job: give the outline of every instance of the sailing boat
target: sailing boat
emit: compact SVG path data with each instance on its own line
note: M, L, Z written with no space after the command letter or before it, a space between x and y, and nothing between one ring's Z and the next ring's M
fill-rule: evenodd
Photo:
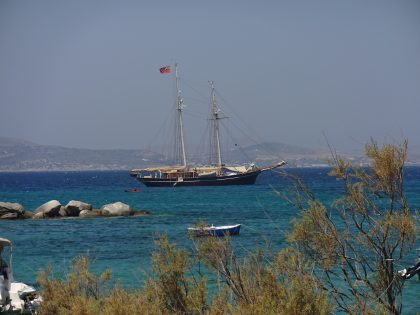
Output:
M218 105L213 82L211 82L211 128L213 149L216 154L216 163L208 166L190 166L187 159L184 137L183 114L184 106L179 85L178 67L175 63L175 79L177 95L176 100L177 128L176 127L175 141L179 144L178 159L182 163L178 165L155 167L131 170L130 176L134 177L148 187L200 186L239 185L247 185L254 184L257 178L260 173L280 167L286 164L283 160L276 164L262 168L256 167L254 163L244 166L227 165L223 163L220 143L219 120L225 117L220 116L221 111ZM168 73L169 66L161 69L161 73Z

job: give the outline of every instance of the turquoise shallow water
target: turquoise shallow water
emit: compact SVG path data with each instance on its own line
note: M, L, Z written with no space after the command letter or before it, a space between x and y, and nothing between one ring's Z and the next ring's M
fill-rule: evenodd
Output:
M128 172L49 172L47 173L0 173L0 201L19 202L28 210L33 210L43 203L55 198L65 205L71 199L88 202L99 208L104 204L117 201L128 203L136 210L147 209L153 213L149 217L45 220L5 221L0 222L0 236L13 240L13 266L15 279L33 284L38 270L45 267L50 261L56 271L65 271L73 257L88 253L93 261L93 268L97 271L112 267L114 278L126 286L133 287L141 285L145 278L145 272L150 270L150 256L154 246L153 241L158 233L167 233L171 240L182 246L192 247L185 229L202 219L211 224L219 225L243 223L240 235L232 239L238 253L244 255L257 248L269 248L277 250L284 246L284 232L290 228L290 221L296 214L296 210L289 206L274 193L273 188L281 190L285 183L276 173L261 174L254 186L147 188L128 176ZM327 176L328 168L312 169L289 169L288 171L299 175L310 188L316 193L317 197L329 204L342 190L339 182ZM406 190L411 206L416 209L420 209L420 168L407 168L406 177ZM405 300L409 301L405 310L409 313L419 312L420 282L413 278L407 285ZM141 189L141 193L125 193L124 189L136 187ZM414 262L414 252L403 262L408 266Z

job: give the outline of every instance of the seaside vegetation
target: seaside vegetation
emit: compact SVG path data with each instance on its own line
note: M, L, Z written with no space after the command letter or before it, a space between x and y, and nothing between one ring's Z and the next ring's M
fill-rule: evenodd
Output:
M407 155L407 142L397 145L379 145L373 140L366 145L366 155L372 160L369 168L356 167L333 154L331 175L343 183L344 194L331 205L325 205L310 192L298 178L285 174L291 181L293 190L276 191L299 209L299 214L293 221L287 236L287 246L274 255L259 250L245 257L238 257L229 238L192 238L193 250L183 249L170 242L167 236L159 236L155 241L156 248L151 258L153 271L143 287L130 290L111 284L111 271L107 270L97 276L89 270L89 260L86 256L75 259L68 275L64 278L53 277L51 266L39 273L38 280L44 301L39 310L38 314L106 314L210 314L328 314L339 312L350 314L401 314L403 310L402 294L405 281L398 275L399 263L412 248L418 234L418 224L404 194L404 165Z

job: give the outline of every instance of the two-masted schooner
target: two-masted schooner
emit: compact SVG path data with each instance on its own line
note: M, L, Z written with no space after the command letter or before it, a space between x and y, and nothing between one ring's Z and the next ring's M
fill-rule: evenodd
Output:
M211 81L211 116L210 118L213 149L216 155L216 160L213 165L203 166L193 166L189 165L185 147L183 119L183 114L184 106L179 83L178 68L176 63L175 66L176 102L176 111L177 115L176 120L177 126L175 135L176 141L179 145L178 155L178 159L182 163L179 165L154 167L140 169L132 169L130 175L149 187L201 186L236 185L247 185L254 184L258 175L262 172L280 167L286 164L283 160L276 164L262 168L256 167L253 163L246 166L241 166L227 165L223 163L220 141L219 120L223 118L220 114L221 112L216 99L214 84ZM169 67L160 68L161 73L166 73L170 72Z

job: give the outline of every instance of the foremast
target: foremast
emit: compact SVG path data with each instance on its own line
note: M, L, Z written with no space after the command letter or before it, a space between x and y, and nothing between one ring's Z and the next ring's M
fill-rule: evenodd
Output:
M183 103L183 99L181 95L178 72L178 65L179 64L175 63L175 72L176 94L177 92L176 103L177 119L178 129L177 140L180 141L181 150L180 151L182 166L187 169L187 162L185 146L184 134L183 125L183 108L184 110L185 106Z
M213 145L216 155L216 165L219 170L220 170L222 166L222 162L220 142L219 120L226 117L221 117L220 114L221 110L218 106L215 93L214 82L210 80L211 92L211 112L210 119L212 122L212 141Z

